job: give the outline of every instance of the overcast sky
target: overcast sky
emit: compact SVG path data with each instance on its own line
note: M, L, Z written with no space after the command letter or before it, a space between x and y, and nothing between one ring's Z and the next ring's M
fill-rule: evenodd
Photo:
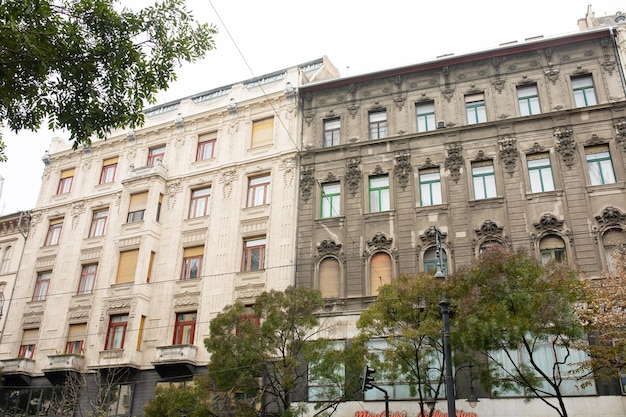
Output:
M179 68L178 79L167 91L158 94L158 104L296 65L327 55L344 77L431 60L448 53L462 54L491 48L510 41L519 41L539 35L547 37L578 31L577 20L584 17L590 3L596 16L612 14L619 10L626 13L626 2L614 0L584 0L466 1L392 0L366 2L362 0L317 0L313 1L279 0L186 0L198 20L215 23L220 32L216 37L217 50L210 52L205 60ZM0 200L0 215L35 208L44 166L41 159L52 137L64 134L42 130L38 132L3 133L7 148L8 162L0 163L0 174L4 179ZM121 2L136 7L149 4L150 0L125 0Z

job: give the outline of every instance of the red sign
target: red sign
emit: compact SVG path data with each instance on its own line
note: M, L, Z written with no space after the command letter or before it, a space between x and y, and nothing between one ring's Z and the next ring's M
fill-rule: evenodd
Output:
M365 410L355 411L355 417L385 417L385 411L378 413ZM421 411L415 417L448 417L448 413L444 413L439 410L434 409L431 416L427 412L422 415ZM473 412L465 412L462 410L456 410L456 417L477 417L477 414ZM402 410L403 411L390 411L388 417L409 417L406 411Z

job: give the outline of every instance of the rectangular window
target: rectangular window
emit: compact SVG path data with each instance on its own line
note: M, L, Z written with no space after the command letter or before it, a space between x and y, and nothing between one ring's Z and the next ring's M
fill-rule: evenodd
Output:
M252 131L251 147L253 148L273 144L274 122L274 117L262 120L253 122Z
M261 238L246 239L244 242L244 247L242 263L242 272L250 271L263 270L264 268L264 262L266 243L266 237L259 237Z
M124 349L124 342L128 321L128 314L121 314L117 315L110 316L110 319L107 333L107 337L105 346L105 350Z
M537 89L537 85L529 85L525 86L517 86L517 93L520 115L521 116L525 116L537 114L541 114Z
M99 183L102 184L110 183L114 181L119 158L115 157L103 161L103 164L101 172L100 181Z
M142 221L144 218L145 211L147 204L148 192L139 193L131 195L127 220L127 223L130 223Z
M374 111L369 113L369 127L370 139L379 139L387 137L387 114L385 110L381 111Z
M592 146L585 147L585 151L591 186L592 185L611 184L616 182L616 178L614 172L610 153L608 145L598 145Z
M91 224L89 233L89 237L94 237L103 236L105 228L109 212L108 209L102 210L94 211Z
M34 359L35 348L38 340L39 329L27 329L23 331L23 335L21 343L17 357L29 359Z
M135 280L135 275L138 257L139 249L120 252L119 261L116 279L116 284L134 282Z
M146 281L148 283L152 282L151 281L153 269L154 260L155 256L155 252L151 251L150 256Z
M180 280L186 280L200 278L201 270L201 266L203 258L204 250L204 246L198 246L196 247L184 248L182 269L181 276Z
M148 153L147 166L153 166L158 161L163 162L166 149L166 145L161 145L161 146L150 148Z
M571 80L575 103L576 107L584 107L598 104L593 83L592 75L584 75L586 76L574 77Z
M174 333L173 345L185 345L194 343L195 325L196 325L197 313L195 312L188 312L186 313L177 313L175 326Z
M2 263L0 266L0 273L3 274L7 272L8 270L13 249L12 246L9 246L5 248L2 258Z
M136 348L137 351L140 351L141 349L144 328L145 324L146 316L142 315L140 318L137 341Z
M211 159L214 157L215 146L217 134L218 133L214 132L208 134L200 135L198 139L197 153L196 157L196 161L199 161Z
M370 212L378 212L390 210L389 179L387 175L370 177L369 180Z
M320 217L325 218L336 217L340 215L341 212L340 207L340 185L340 182L322 184L321 209Z
M466 109L467 117L467 121L469 125L473 124L482 123L487 121L484 93L478 93L476 94L469 94L465 96Z
M270 179L270 175L266 175L260 177L250 178L248 186L248 196L247 207L253 207L262 205L269 204L270 200L270 192L271 186Z
M527 156L527 163L530 187L532 193L551 191L555 189L553 176L549 154L547 153L538 153Z
M436 125L434 107L434 102L433 101L429 102L420 103L416 104L417 126L417 132L424 132L434 130L436 129Z
M32 301L41 301L46 300L50 283L52 272L47 270L46 272L42 272L38 273L37 277L34 291Z
M59 182L57 190L57 194L70 193L72 185L75 172L74 168L71 169L63 170L61 173Z
M78 290L77 294L89 294L93 293L97 271L98 263L83 265L82 268L81 273Z
M339 117L334 119L324 120L324 131L323 146L326 147L335 146L340 144L340 121Z
M496 183L494 169L492 161L483 161L485 162L473 163L472 166L472 173L474 192L474 198L477 200L497 197Z
M345 365L343 361L334 361L332 370L326 370L322 368L324 365L321 361L311 360L308 365L308 401L330 401L341 396L343 392L341 387L344 386L346 373L345 369ZM345 341L331 341L329 348L336 351L342 351L345 345ZM373 414L365 413L368 416ZM359 415L358 411L355 415ZM397 413L401 415L405 413Z
M61 231L63 226L64 218L57 219L51 220L50 219L50 223L49 227L44 244L44 246L59 245Z
M419 170L420 192L420 200L421 206L428 206L442 204L442 197L441 180L439 167L431 168Z
M85 340L87 327L86 323L80 323L78 324L70 324L69 328L67 341L65 350L64 354L68 354L81 355L83 354L84 340Z
M202 189L192 190L191 195L190 207L189 212L189 218L193 218L207 216L209 213L211 197L212 190L210 186Z

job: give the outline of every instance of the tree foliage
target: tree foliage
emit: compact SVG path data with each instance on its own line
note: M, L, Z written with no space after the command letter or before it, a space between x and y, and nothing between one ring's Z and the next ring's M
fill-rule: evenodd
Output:
M562 417L567 417L567 411L563 402L562 386L567 377L573 377L576 367L573 361L573 343L584 337L583 326L575 310L578 301L586 296L586 287L576 271L564 263L552 263L545 267L533 257L523 251L512 252L505 248L493 248L481 256L479 260L469 267L461 270L451 278L458 297L455 301L456 313L456 326L453 333L457 349L478 353L479 360L486 360L491 372L481 374L483 384L497 391L515 390L542 400ZM548 367L540 356L547 353L554 360ZM548 399L556 400L556 404Z
M144 407L144 413L146 417L168 417L175 416L198 417L208 417L213 415L210 410L202 384L196 384L192 386L174 386L166 388L157 388L155 398L149 401Z
M214 26L197 22L186 8L183 0L163 0L136 12L118 6L117 0L4 0L0 11L0 121L16 132L23 129L36 130L47 119L50 129L67 129L75 148L80 144L89 144L92 138L105 138L112 128L135 127L143 122L142 110L146 103L155 103L155 93L166 88L176 77L174 68L183 61L191 62L202 57L215 46L212 35L217 32Z
M211 410L217 415L252 416L270 414L282 416L298 415L304 410L295 406L294 398L305 395L303 391L308 380L316 382L320 389L316 406L318 413L330 414L344 397L343 351L335 348L331 342L322 336L331 329L324 323L320 323L316 314L325 305L318 291L289 287L284 292L274 291L262 293L251 308L238 303L227 307L210 322L210 338L205 339L205 344L211 355L208 371L207 386L215 399Z

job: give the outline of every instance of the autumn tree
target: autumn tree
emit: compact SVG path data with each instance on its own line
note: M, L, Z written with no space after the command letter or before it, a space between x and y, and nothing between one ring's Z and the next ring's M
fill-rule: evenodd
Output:
M510 251L505 248L492 248L484 253L475 263L453 275L451 280L458 294L454 303L456 322L453 335L457 349L464 348L470 355L477 351L479 355L477 361L485 361L491 372L481 373L481 380L485 386L501 393L513 391L539 399L557 412L560 417L568 416L563 398L565 389L571 389L581 352L574 348L575 342L585 337L583 326L575 310L578 301L586 296L584 284L575 270L565 263L551 263L545 267L536 259L523 251Z
M157 387L155 398L149 401L144 407L144 413L146 417L168 417L175 416L198 417L206 417L215 416L211 412L206 392L202 384L197 384L181 386L175 386L164 388Z
M105 138L111 129L138 126L143 122L142 110L146 104L154 103L156 93L167 88L176 77L175 67L184 61L193 62L214 48L213 34L217 33L214 26L197 22L186 8L184 0L161 0L150 6L136 12L120 7L116 0L4 0L0 9L0 121L14 131L25 129L36 130L46 120L51 129L66 129L75 148L80 144L89 145L92 138ZM4 144L0 144L0 160L4 159Z
M444 293L445 282L426 273L422 273L415 276L404 275L388 284L380 287L377 298L361 316L357 323L359 335L354 343L366 346L369 352L368 361L377 371L376 378L383 385L393 382L408 385L411 396L419 401L422 416L428 413L424 406L429 397L435 398L443 396L443 390L445 383L442 338L442 321L439 303ZM376 341L382 342L379 347Z
M307 383L316 387L308 401L313 401L318 414L331 415L341 400L345 399L344 351L322 336L332 330L328 324L319 319L317 313L322 310L324 303L319 291L290 287L283 291L264 292L257 299L252 307L247 307L239 302L227 307L210 322L210 337L205 340L205 344L211 355L206 386L213 395L212 412L219 415L255 416L260 415L292 416L299 415L304 411L305 403L293 400L299 397L305 399Z

